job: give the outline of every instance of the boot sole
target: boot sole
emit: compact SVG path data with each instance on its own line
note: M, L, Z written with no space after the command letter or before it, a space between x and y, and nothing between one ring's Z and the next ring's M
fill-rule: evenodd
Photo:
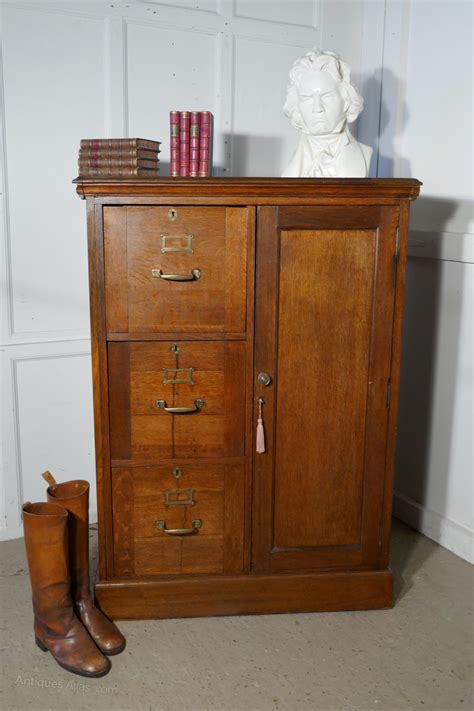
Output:
M52 655L55 660L59 666L72 673L82 676L90 678L98 678L104 676L109 672L111 668L111 664L104 670L100 672L90 672L78 670L74 668L68 666L60 662L57 658ZM49 650L39 638L35 636L35 641L37 646L44 652L48 652Z
M116 650L111 651L105 650L100 647L99 648L102 653L103 654L107 656L112 656L117 655L124 651L124 650L126 646L126 640L119 649L118 647Z

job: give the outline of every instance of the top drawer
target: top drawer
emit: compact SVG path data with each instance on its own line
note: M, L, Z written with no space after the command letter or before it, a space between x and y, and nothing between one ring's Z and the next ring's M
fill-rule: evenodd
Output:
M247 253L249 208L141 206L133 207L106 206L104 211L105 280L107 333L131 334L186 332L243 333L246 328Z

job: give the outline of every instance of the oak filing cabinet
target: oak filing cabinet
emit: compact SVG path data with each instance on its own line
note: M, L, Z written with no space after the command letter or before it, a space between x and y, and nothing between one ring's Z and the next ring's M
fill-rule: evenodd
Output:
M418 196L420 182L409 179L292 179L78 178L76 191L87 200L100 559L95 591L97 602L108 615L118 619L378 608L392 605L392 577L388 561L409 202ZM263 419L265 452L254 451L259 405Z

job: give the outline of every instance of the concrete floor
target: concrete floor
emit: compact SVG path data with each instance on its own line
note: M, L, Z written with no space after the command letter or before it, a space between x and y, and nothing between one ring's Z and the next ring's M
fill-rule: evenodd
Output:
M103 679L91 680L64 672L52 658L34 646L29 583L22 539L0 544L1 558L2 644L2 693L0 697L1 711L89 709L97 705L101 710L164 711L315 711L441 709L473 709L472 664L473 648L472 609L473 567L402 524L395 522L392 546L392 567L396 576L396 603L392 610L379 611L130 622L119 623L128 641L126 652L112 659L113 670Z

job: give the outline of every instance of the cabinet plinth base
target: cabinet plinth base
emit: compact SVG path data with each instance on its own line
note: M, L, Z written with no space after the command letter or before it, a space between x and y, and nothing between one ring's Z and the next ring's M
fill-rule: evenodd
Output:
M375 609L392 607L393 601L393 576L391 570L272 575L258 574L219 576L194 576L169 579L134 581L117 580L97 582L95 588L96 604L112 619L146 619L307 612Z

